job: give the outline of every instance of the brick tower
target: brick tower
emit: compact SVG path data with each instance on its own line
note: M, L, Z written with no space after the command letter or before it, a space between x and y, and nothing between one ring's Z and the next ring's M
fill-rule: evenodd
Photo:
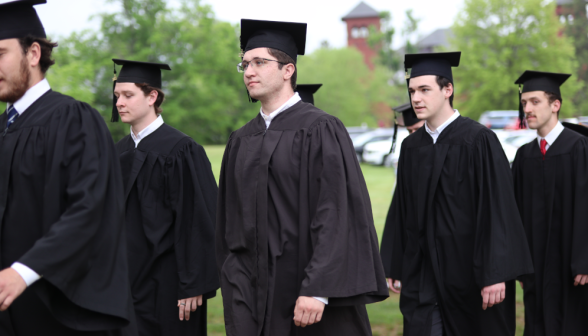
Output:
M364 56L364 61L369 68L373 70L372 58L376 56L377 51L371 48L367 42L370 26L374 26L376 30L380 30L380 19L379 12L374 9L362 1L350 12L341 19L347 24L348 40L348 46L355 46Z

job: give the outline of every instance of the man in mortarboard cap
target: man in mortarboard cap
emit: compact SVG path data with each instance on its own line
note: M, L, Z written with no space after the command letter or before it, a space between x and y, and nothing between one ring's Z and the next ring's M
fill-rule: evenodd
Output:
M304 53L307 24L269 21L241 20L241 44L244 54L238 69L243 75L250 98L261 101L261 110L257 116L230 136L224 155L219 184L219 197L217 217L217 262L220 272L227 335L372 335L365 304L383 300L388 296L382 265L379 257L377 236L374 228L368 191L346 128L338 119L303 101L296 91L296 56Z
M414 133L424 125L425 121L418 119L412 107L412 103L411 102L395 107L392 110L396 113L400 113L402 116L402 121L398 122L396 118L395 123L395 133L396 135L398 126L402 126L406 128L410 134ZM397 202L399 199L396 195L399 189L395 188L394 193L384 227L380 250L382 260L391 260L392 256L388 254L393 253L389 247L392 245L393 239L392 233L394 224L391 222L394 216L392 214L393 209L398 206L393 202ZM390 278L387 278L387 285L390 290L395 293L400 293L401 281ZM394 137L391 153L393 152L396 145L396 137ZM416 188L418 184L414 183L412 188Z
M386 276L393 285L402 285L400 307L404 317L404 336L421 335L515 335L515 277L533 272L526 239L515 202L509 163L495 134L479 123L463 117L453 107L454 84L451 68L459 65L460 52L451 53L409 54L405 55L405 67L412 69L407 81L412 105L418 118L425 120L425 125L403 141L399 160L396 191L388 217L382 254Z
M410 135L415 132L419 129L424 125L425 121L418 118L415 113L411 103L407 103L397 107L393 108L393 111L401 113L402 117L402 122L398 126L404 126L408 131Z
M115 106L122 121L130 125L130 133L115 145L120 158L125 189L126 226L130 278L139 334L156 336L177 335L207 335L207 300L215 296L219 284L214 249L214 231L218 188L207 156L203 148L188 136L163 122L161 105L164 99L161 70L171 70L167 64L153 63L113 59L116 64L122 66L114 88Z
M512 167L516 199L531 248L535 273L519 277L524 291L525 315L525 336L588 335L588 139L580 125L570 125L569 129L557 120L562 104L560 86L571 76L567 74L533 71L526 71L514 82L520 86L521 111L530 128L537 130L537 138L519 148Z
M0 315L0 335L107 335L120 334L133 315L123 228L123 194L119 163L111 136L100 114L88 105L53 91L44 75L54 62L51 58L52 49L57 45L47 39L41 22L33 6L47 1L1 1L0 8L0 100L8 103L6 112L0 115L0 262L3 269L0 273Z

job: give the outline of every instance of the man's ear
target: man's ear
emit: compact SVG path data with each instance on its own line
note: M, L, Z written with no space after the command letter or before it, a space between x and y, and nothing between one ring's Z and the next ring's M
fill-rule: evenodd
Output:
M445 96L447 99L450 98L453 93L453 85L452 83L448 83L448 84L445 88L444 86Z
M552 104L551 102L552 112L553 113L558 113L561 107L561 101L558 99L556 99Z
M296 68L294 64L290 63L285 65L284 65L283 69L285 70L284 73L284 80L290 80L296 70Z
M152 90L149 95L148 103L149 101L149 106L153 106L154 105L156 101L158 96L158 92L156 90Z
M27 48L27 52L26 56L28 60L30 66L34 68L38 66L40 62L41 54L41 47L39 43L35 41L32 45Z

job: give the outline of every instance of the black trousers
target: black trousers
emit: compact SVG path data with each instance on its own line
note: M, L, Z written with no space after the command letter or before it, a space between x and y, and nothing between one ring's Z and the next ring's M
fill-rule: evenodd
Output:
M86 332L69 329L57 321L49 310L33 290L29 287L22 295L15 300L6 312L0 312L0 335L5 336L104 336L118 335L119 331L104 331ZM34 283L32 286L38 285Z
M443 323L440 311L438 306L435 306L435 307L432 313L431 330L431 336L443 336Z

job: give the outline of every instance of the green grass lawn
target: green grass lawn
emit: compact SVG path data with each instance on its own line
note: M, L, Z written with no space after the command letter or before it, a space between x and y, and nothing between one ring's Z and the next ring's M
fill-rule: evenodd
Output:
M392 170L384 167L378 167L362 164L362 169L370 195L372 206L375 226L379 236L381 236L386 216L392 196L392 192L394 185L394 175ZM394 295L385 301L367 306L374 336L391 336L402 335L402 315L399 309L398 303L399 299L398 295ZM209 301L208 312L208 329L209 335L217 336L225 335L222 302L219 289L217 293L217 297ZM206 151L211 163L214 174L218 181L224 146L205 146ZM517 331L516 335L519 336L523 334L523 318L522 291L517 284Z

